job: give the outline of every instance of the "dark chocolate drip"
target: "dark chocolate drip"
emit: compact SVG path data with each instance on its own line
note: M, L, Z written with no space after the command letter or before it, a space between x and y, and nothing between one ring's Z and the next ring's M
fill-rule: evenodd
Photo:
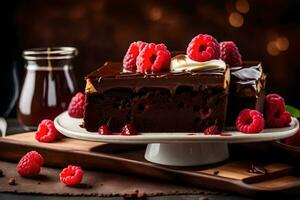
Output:
M90 80L98 92L104 92L111 89L116 88L121 88L130 89L135 92L137 92L144 88L158 88L167 89L173 94L175 93L179 85L184 85L193 88L193 90L197 91L205 89L204 87L208 84L215 87L219 87L221 89L225 89L224 87L225 72L216 71L212 72L173 72L167 71L156 73L152 73L146 74L135 72L123 72L122 63L113 63L109 62L97 70L85 77Z
M145 74L136 72L120 72L120 74L119 75L115 75L114 77L119 78L136 77L151 78L155 77L156 78L162 78L172 76L184 76L184 75L188 76L205 75L222 75L225 73L221 71L207 71L205 72L163 72L155 74L153 73L149 74ZM108 78L112 77L110 76L104 76L102 77Z
M123 68L122 63L118 63L108 62L101 67L97 70L88 75L87 76L86 78L98 77L107 78L121 78L136 77L151 78L155 77L156 78L162 78L172 76L185 76L183 75L190 76L190 75L197 76L206 75L219 76L224 75L224 71L218 70L213 71L193 72L175 72L165 71L157 73L153 73L145 74L133 71L131 72L123 72L122 69Z

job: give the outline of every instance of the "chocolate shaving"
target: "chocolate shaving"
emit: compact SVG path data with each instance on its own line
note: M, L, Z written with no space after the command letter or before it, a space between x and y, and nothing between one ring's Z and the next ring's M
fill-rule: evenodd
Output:
M250 173L263 174L267 174L268 173L266 168L264 168L264 167L253 164L251 164L250 169L247 171Z

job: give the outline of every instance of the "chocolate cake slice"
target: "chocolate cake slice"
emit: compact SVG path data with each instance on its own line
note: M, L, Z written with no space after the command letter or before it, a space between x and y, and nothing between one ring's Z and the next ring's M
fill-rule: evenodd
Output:
M129 122L133 124L137 131L142 132L199 132L203 131L209 126L216 124L221 130L224 125L226 114L230 75L229 69L225 67L224 70L212 70L206 69L198 71L194 66L188 71L169 71L147 74L132 72L123 72L123 68L122 63L117 63L107 62L97 70L86 76L86 101L84 119L84 127L89 131L97 131L98 127L104 124L109 124L110 129L114 132L119 132L124 125Z
M231 126L235 126L235 121L240 111L246 108L253 109L257 110L263 113L265 94L266 74L263 72L262 63L255 61L245 61L242 66L236 67L230 67L231 75L231 79L229 93L227 119L226 125Z

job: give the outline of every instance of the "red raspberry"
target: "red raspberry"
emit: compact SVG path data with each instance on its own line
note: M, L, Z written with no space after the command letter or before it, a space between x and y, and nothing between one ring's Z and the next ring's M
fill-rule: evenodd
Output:
M299 129L296 134L295 134L292 136L288 138L284 139L284 142L289 145L296 146L300 147L300 129Z
M123 66L125 70L130 71L135 71L137 67L136 65L136 61L139 54L147 44L146 42L138 41L136 42L131 43L123 59Z
M41 120L43 121L39 124L38 129L35 135L35 139L40 142L46 142L44 143L52 142L59 139L60 138L60 134L56 129L52 120L46 119L45 120Z
M99 127L98 132L100 135L111 135L112 133L108 126L107 125L103 125Z
M189 58L195 61L201 62L208 61L214 59L219 59L220 55L220 51L219 44L215 38L210 35L204 34L200 34L198 35L192 39L188 46L187 50L187 54Z
M256 110L244 109L239 114L236 121L236 127L240 132L247 133L257 133L261 132L264 128L265 122L262 114Z
M269 127L282 127L289 126L289 125L291 121L291 115L290 113L285 111L285 102L283 98L280 95L276 94L270 94L266 96L265 104L265 108L266 124Z
M79 92L71 99L68 109L68 113L71 117L78 118L82 118L84 113L85 96L83 93Z
M137 132L134 127L131 123L126 124L124 127L123 127L121 131L121 135L124 135L128 136L133 135L137 135Z
M137 58L137 72L146 73L155 72L153 73L158 72L166 70L168 70L170 66L171 57L171 53L167 50L167 47L163 44L158 44L150 43L146 45Z
M205 129L204 134L205 135L219 135L220 133L220 131L217 125L213 125Z
M242 65L242 61L241 56L237 47L235 43L231 41L225 41L220 43L220 58L227 64L231 66L238 66Z
M76 166L68 165L68 167L63 169L61 173L59 174L60 180L63 183L68 186L75 186L79 184L80 184L81 181L84 173L80 166Z
M38 152L34 151L30 151L21 158L17 166L17 171L21 176L26 177L33 177L39 174L40 170L40 168L44 163L44 159Z

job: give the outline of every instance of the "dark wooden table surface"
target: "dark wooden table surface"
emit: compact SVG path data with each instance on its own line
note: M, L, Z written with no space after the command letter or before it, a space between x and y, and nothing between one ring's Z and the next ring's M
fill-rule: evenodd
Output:
M103 199L108 200L121 200L126 198L120 197L105 197L107 198L101 197L77 197L61 196L29 195L24 195L9 193L0 193L0 200L10 200L14 199L19 200L23 199L28 200L80 200L82 199L95 200ZM154 200L163 200L167 199L174 200L197 200L201 199L218 200L225 200L229 199L238 200L244 200L251 199L253 198L244 197L233 194L213 194L211 195L184 195L168 196L164 196L148 197L145 199ZM16 119L9 119L7 120L8 124L7 135L14 134L24 131L20 126L18 123Z

